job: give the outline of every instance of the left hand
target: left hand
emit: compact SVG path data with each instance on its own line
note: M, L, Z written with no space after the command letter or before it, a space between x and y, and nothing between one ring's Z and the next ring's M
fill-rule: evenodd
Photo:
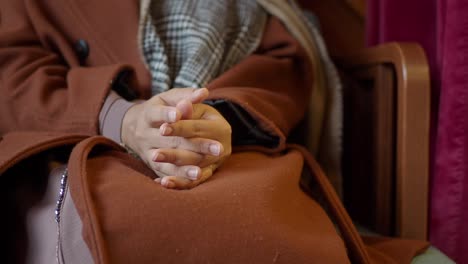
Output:
M185 189L192 188L207 180L226 158L230 156L232 150L231 139L231 126L217 110L210 106L203 104L193 104L193 113L191 119L180 120L173 123L164 123L160 128L161 136L189 138L191 139L198 138L208 139L217 141L222 144L220 148L211 150L214 155L203 154L181 149L169 149L161 148L157 150L157 156L162 158L156 159L161 170L171 171L175 166L195 165L201 168L201 176L196 180L191 180L185 177L173 176L167 176L156 180L164 186L168 188Z

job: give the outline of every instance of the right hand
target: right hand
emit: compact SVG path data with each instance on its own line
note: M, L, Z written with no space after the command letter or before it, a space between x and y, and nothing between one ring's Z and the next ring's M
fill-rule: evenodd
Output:
M159 177L174 176L185 177L191 180L197 180L203 175L200 167L195 165L207 155L220 155L209 150L222 148L221 143L215 140L200 138L194 138L172 137L162 136L159 130L160 126L164 123L173 123L183 118L190 119L193 111L192 104L201 103L208 95L208 89L174 88L166 92L159 94L144 102L131 107L125 115L122 124L121 135L123 143L137 154ZM179 155L178 161L174 162L174 166L162 166L158 161L157 150L161 148L166 149L181 149L185 155Z

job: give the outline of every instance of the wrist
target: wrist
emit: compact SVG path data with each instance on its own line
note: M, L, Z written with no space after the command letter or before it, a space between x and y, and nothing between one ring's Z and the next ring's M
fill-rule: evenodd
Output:
M142 104L135 104L128 109L123 118L122 122L121 131L120 130L121 136L121 142L126 146L132 149L134 149L132 139L135 134L136 129L137 125L138 115L139 117L141 112L142 106Z

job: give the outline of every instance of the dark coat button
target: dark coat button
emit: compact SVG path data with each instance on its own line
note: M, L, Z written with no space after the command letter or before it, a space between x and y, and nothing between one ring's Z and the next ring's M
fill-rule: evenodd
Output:
M84 63L84 62L87 58L89 54L89 46L88 44L85 40L81 39L75 43L75 51L77 55L80 62L80 63Z

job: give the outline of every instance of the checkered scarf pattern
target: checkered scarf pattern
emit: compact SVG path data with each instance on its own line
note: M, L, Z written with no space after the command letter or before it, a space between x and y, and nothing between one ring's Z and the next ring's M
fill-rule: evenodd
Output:
M239 62L254 51L259 45L267 18L267 12L253 0L152 0L150 6L149 14L145 18L141 37L143 55L152 76L152 95L157 94L174 87L204 87L212 80Z

